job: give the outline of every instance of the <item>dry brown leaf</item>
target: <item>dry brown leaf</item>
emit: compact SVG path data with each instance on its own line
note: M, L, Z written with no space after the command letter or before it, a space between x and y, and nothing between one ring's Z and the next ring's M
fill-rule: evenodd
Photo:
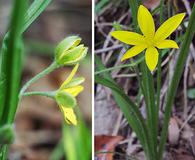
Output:
M146 7L150 9L154 9L156 7L160 4L160 1L158 0L146 0L143 2Z
M170 119L168 131L168 138L171 145L176 145L178 142L180 129L179 131L178 121L177 123L176 118L175 119L174 117Z
M184 155L186 154L182 155L184 154L178 154L180 155L175 155L175 159L178 160L194 160L194 158L193 157L189 155Z
M195 135L190 138L190 142L194 156L195 156Z
M113 152L116 146L119 142L123 140L123 137L119 136L113 136L102 135L98 136L95 136L95 152L98 153L103 152L107 152L109 153L100 154L96 154L96 156L98 159L99 160L113 160L113 154L110 152Z

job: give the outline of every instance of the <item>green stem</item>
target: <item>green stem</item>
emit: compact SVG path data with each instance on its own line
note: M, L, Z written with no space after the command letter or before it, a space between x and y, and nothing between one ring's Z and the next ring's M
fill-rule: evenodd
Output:
M24 93L28 88L29 86L41 78L50 73L59 67L59 65L54 61L50 66L38 74L26 83L22 88L19 95L20 99L21 99L21 98Z
M144 98L146 103L147 119L147 127L150 138L150 140L151 146L150 144L151 149L151 153L150 158L153 159L157 159L155 158L157 155L157 130L156 125L157 125L155 120L157 115L156 114L156 110L154 92L154 82L153 77L151 73L148 69L144 61L143 63L142 61L141 65L141 69L143 86L143 90Z
M159 54L158 58L157 73L157 93L156 100L157 98L156 103L156 120L155 118L156 125L156 129L157 135L158 137L159 119L159 115L160 101L161 85L161 77L162 71L161 67L162 61L162 51L160 51ZM161 0L160 5L160 23L161 25L164 19L163 14L163 10L164 0Z
M7 159L8 145L2 145L4 146L0 146L0 160L7 160Z
M129 67L132 67L140 63L144 58L143 56L142 58L132 63L128 64L120 65L113 67L107 68L99 71L95 71L95 75L96 75L106 72L112 71L118 69Z
M131 8L131 12L133 20L134 26L134 28L137 28L137 22L138 24L137 19L137 15L138 7L140 3L140 0L129 0L128 3L129 1L129 5Z
M22 96L30 96L37 95L44 96L50 98L54 98L55 94L55 90L54 92L41 92L37 91L35 92L27 92L22 94Z
M162 160L163 156L163 150L164 150L167 137L168 127L170 119L172 107L176 93L183 71L188 54L189 50L190 43L191 43L195 33L195 20L194 22L195 16L195 4L194 4L190 18L187 30L185 34L185 36L181 49L176 65L174 71L175 69L175 71L172 78L168 92L165 107L165 113L163 123L163 127L161 132L161 136L159 148L159 160Z
M162 56L162 52L160 51L159 55L157 69L158 67L157 72L157 110L159 113L160 101L160 97L161 83L161 70ZM160 24L162 24L164 18L163 17L163 8L164 0L161 0L160 5ZM156 114L158 114L157 112Z

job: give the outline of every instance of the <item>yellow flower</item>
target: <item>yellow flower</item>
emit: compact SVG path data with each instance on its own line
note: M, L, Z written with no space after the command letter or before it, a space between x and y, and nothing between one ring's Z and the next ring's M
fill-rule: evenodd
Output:
M79 66L79 64L76 64L72 71L68 77L63 83L58 90L55 95L55 98L64 116L65 122L69 124L77 125L77 121L76 116L74 113L73 109L76 105L76 98L75 98L82 90L83 92L84 87L81 85L80 84L84 82L84 78L82 77L73 78L77 71Z
M172 48L178 48L178 46L176 42L175 41L166 39L168 37L172 34L180 24L185 16L185 13L181 13L174 16L165 21L158 29L155 33L155 26L153 18L149 11L142 5L141 4L138 10L138 16L137 18L139 26L143 34L143 35L134 32L124 31L114 31L110 34L117 39L127 44L134 45L134 46L125 53L121 59L122 61L133 57L137 55L146 49L145 56L145 60L147 65L151 72L152 71L154 70L158 62L158 53L159 55L157 48L159 49Z

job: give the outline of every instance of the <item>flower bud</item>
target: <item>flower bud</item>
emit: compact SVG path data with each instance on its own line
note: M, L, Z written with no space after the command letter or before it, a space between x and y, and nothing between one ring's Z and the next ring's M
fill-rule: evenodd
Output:
M82 44L80 44L81 40L81 38L77 36L70 36L66 38L61 42L60 42L56 48L55 54L55 58L56 62L60 65L72 65L77 63L83 59L86 55L88 50L89 49Z

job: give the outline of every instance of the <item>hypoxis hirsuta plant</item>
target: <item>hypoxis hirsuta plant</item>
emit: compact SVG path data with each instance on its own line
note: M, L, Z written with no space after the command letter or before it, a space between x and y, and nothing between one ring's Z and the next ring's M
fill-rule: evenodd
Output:
M15 115L18 105L20 101L23 96L38 95L46 96L54 99L58 103L60 108L63 113L65 122L69 124L77 125L77 121L76 116L73 109L76 105L76 97L83 89L81 83L83 83L84 79L83 77L73 78L76 73L80 62L86 55L88 49L82 44L80 44L81 38L77 36L70 36L66 38L61 42L57 46L55 52L55 58L53 62L50 66L30 80L20 89L20 85L22 66L23 45L22 36L23 33L37 17L41 14L51 1L52 0L46 0L34 1L27 11L27 5L28 1L24 0L15 0L13 4L13 9L8 33L5 36L2 45L1 52L0 75L0 159L2 160L7 159L7 152L9 144L13 141L14 137L13 126ZM74 66L74 67L70 75L61 86L60 88L55 91L51 92L43 92L39 91L35 92L25 92L31 84L46 75L58 68L65 66Z
M185 63L185 61L188 55L189 46L193 38L195 30L195 24L194 20L195 16L195 5L193 8L192 12L186 32L184 35L177 61L167 94L166 101L163 103L164 107L164 117L161 128L159 128L159 116L161 71L161 61L163 49L171 48L178 49L180 48L174 40L167 39L178 27L184 18L186 13L180 13L168 19L156 30L155 29L154 21L149 11L142 5L138 5L138 2L134 0L129 0L133 18L134 25L137 32L124 31L118 30L110 33L112 36L125 43L133 46L123 56L121 60L123 61L138 55L137 57L142 60L135 64L131 58L131 63L134 64L132 69L136 72L139 86L145 100L146 106L146 122L138 107L124 92L114 81L110 75L105 71L107 71L99 59L96 60L98 71L95 78L96 82L108 87L112 89L113 95L116 101L133 130L136 133L145 153L146 159L151 160L163 160L163 152L167 137L168 126L171 114L171 110L172 106ZM154 76L157 71L157 89L155 90ZM145 49L145 62L140 53L144 51ZM137 29L137 23L138 24L143 36ZM162 11L163 1L161 1L160 11ZM99 76L100 72L103 76Z

